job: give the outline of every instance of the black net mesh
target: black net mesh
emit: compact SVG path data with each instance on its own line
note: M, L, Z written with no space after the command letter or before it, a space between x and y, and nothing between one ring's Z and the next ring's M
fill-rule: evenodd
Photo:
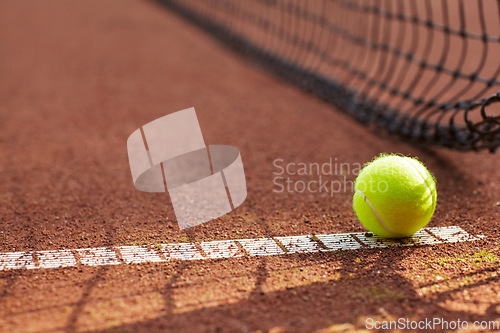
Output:
M243 53L280 77L338 106L363 123L385 130L409 141L442 146L465 151L487 149L494 152L500 144L500 0L372 0L368 1L326 0L159 0L214 35L233 48Z

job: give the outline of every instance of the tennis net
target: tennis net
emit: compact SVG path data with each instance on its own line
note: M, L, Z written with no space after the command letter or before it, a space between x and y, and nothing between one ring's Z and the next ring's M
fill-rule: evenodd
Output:
M442 146L464 151L488 149L494 153L500 144L500 0L372 0L368 1L328 0L158 0L215 36L227 45L248 57L279 77L336 105L362 123L418 144Z

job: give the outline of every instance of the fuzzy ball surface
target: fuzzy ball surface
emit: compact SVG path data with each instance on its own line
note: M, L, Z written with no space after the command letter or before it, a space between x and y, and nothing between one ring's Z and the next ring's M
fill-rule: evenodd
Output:
M396 155L381 155L365 165L356 179L354 188L353 207L356 214L361 223L370 231L376 235L387 238L398 238L409 237L425 226L430 220L435 210L437 197L436 182L433 176L421 162L414 158Z

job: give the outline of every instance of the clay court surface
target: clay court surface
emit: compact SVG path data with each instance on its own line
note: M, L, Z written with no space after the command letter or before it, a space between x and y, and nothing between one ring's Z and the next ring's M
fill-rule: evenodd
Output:
M273 161L300 162L363 164L382 152L417 156L435 174L438 186L438 205L429 227L459 226L469 234L487 236L480 240L448 244L282 255L150 263L39 269L0 270L0 332L303 332L312 331L337 332L364 331L367 317L381 320L438 318L467 321L500 321L499 233L500 209L499 153L462 153L440 148L412 146L366 129L338 110L264 72L183 19L154 2L127 0L46 1L4 1L0 2L0 244L0 252L74 249L285 236L356 232L365 231L351 208L352 189L331 193L275 193ZM229 144L241 150L249 193L244 204L226 216L185 231L179 231L167 194L138 192L132 184L125 140L136 128L159 117L194 105L207 144ZM351 181L356 178L352 170L344 170L342 176ZM309 180L308 176L292 176L296 180Z

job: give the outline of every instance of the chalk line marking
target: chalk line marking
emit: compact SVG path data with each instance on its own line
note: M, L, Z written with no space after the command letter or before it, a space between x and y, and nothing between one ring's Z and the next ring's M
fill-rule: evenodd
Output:
M262 238L260 239L245 239L237 240L242 246L248 254L250 256L259 256L274 255L278 255L286 253L286 252L282 250L272 238Z
M275 239L279 241L284 247L288 253L304 253L317 252L321 249L318 243L312 240L311 236L289 236L287 237L275 237Z
M38 263L38 267L32 267L35 268L55 268L77 266L77 261L74 255L71 250L50 250L48 251L37 251Z
M197 250L195 243L176 243L172 244L165 244L161 245L161 249L167 260L173 259L184 260L193 260L204 259L203 255Z
M97 248L93 248L77 249L76 251L80 259L82 265L94 266L107 265L116 265L121 263L114 249L110 248L101 247Z
M365 232L357 233L351 233L308 235L267 238L241 239L201 242L162 244L153 247L139 246L122 246L106 248L102 247L95 248L52 250L44 251L10 252L0 253L0 271L19 269L41 269L80 266L93 266L127 264L150 262L165 262L171 260L191 260L214 259L248 256L259 256L280 255L294 253L310 253L341 250L355 250L361 248L382 248L398 246L414 246L475 241L486 237L481 235L471 235L458 226L424 228L410 238L400 239L385 239L374 236L367 236Z
M33 256L30 252L9 252L0 254L0 270L20 269L24 268L28 269L32 269L36 268Z
M238 257L244 256L244 252L243 254L238 247L237 243L233 240L226 241L219 241L205 242L201 242L200 245L202 249L208 258L213 259L221 258Z
M166 261L165 259L161 258L157 251L156 251L147 247L133 246L122 246L118 248L125 263L129 264L133 263L156 262Z
M315 235L318 240L323 244L331 251L340 250L354 250L358 249L362 246L351 236L353 234L344 233L339 234L327 234ZM358 233L353 235L360 237L360 233ZM321 251L327 251L329 250L321 249Z

